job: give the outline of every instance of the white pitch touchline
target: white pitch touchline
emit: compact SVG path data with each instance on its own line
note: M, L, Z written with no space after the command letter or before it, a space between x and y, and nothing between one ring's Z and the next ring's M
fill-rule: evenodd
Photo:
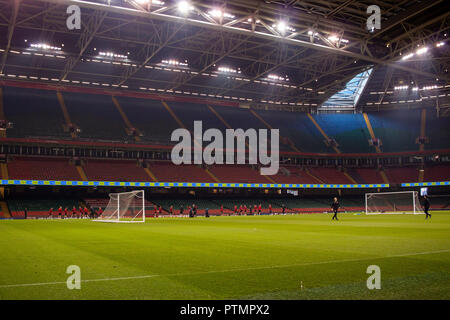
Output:
M393 255L381 257L377 257L357 259L352 259L334 260L319 262L315 262L299 264L260 267L248 268L240 268L224 270L217 270L200 272L188 273L162 274L148 275L124 277L80 280L82 282L103 282L110 281L131 280L158 277L184 276L189 275L197 275L241 271L260 270L282 268L297 267L314 265L318 265L338 263L352 262L381 259L401 257L442 253L450 252L450 249L444 250L412 253ZM57 282L50 282L36 283L22 284L0 285L0 289L5 288L21 287L40 286L62 284L66 284L66 281L61 281Z

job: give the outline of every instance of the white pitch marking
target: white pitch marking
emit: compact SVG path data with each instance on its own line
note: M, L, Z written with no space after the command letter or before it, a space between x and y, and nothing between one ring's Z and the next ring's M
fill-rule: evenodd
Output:
M81 282L103 282L110 281L131 280L158 277L187 276L192 275L196 275L242 271L258 270L282 268L297 267L315 265L331 264L336 263L354 262L372 260L391 258L412 256L445 253L450 252L450 248L449 250L445 250L422 252L410 253L393 255L381 257L377 257L358 259L352 259L334 260L319 262L315 262L299 264L260 267L248 268L240 268L224 270L217 270L200 272L188 273L160 274L124 277L110 278L81 280ZM46 282L38 283L20 284L0 285L0 289L3 288L24 287L39 286L62 284L66 284L66 281L61 281L57 282Z

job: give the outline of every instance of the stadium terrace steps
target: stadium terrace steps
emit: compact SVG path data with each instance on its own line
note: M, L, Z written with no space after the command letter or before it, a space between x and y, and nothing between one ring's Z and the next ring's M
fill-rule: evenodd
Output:
M70 158L31 157L15 156L12 161L8 163L9 179L24 179L57 180L79 180L79 175L74 165L70 164Z
M62 112L65 120L65 124L68 126L72 124L72 121L69 114L62 95L61 92L58 91L56 92L58 101ZM77 136L76 132L74 131L70 133L70 134L72 138L76 138Z
M76 169L82 181L88 181L88 179L85 172L84 171L83 167L79 165L78 166L77 164Z
M305 171L308 176L309 174L309 176L317 181L316 184L317 182L322 184L325 183L324 180L321 179L313 174L309 169L310 168L305 168Z
M420 133L420 137L426 137L426 116L427 114L426 109L422 109L421 112L421 118ZM425 149L425 145L424 143L420 143L419 147L419 151L424 151Z
M0 163L0 168L1 178L3 179L7 179L5 180L9 179L9 176L7 163Z
M145 168L144 169L144 170L148 176L153 180L151 181L158 182L157 178L156 177L151 170L147 167Z
M215 182L220 183L222 182L207 168L204 169L205 171Z
M325 140L324 141L325 145L327 140L328 142L329 138L321 127L315 120L310 113L307 113L307 115L308 117L317 129L322 135ZM337 153L341 153L341 152L338 147L334 146L332 146L332 149Z
M379 172L382 178L384 183L389 184L390 182L386 173L383 169L380 169Z
M114 105L121 116L126 126L129 130L135 129L137 134L139 134L134 136L135 141L140 142L141 140L140 136L138 136L142 134L141 133L139 129L134 127L132 123L131 123L126 115L117 99L113 96L112 95L112 100Z

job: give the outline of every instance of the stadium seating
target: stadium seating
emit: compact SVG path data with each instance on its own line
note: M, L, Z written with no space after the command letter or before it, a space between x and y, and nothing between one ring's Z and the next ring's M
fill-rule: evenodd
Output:
M177 166L169 162L151 162L149 166L150 170L156 177L160 182L215 182L209 174L201 167L197 165L181 165Z
M8 167L9 177L12 179L31 179L54 180L81 180L81 179L74 165L70 164L68 158L33 157L16 156L13 160L8 163Z
M376 169L370 168L372 169L366 168L357 168L351 171L351 176L355 179L356 179L358 183L372 184L375 183L384 183L383 179L380 174L380 172Z
M143 135L142 140L154 143L161 143L170 144L171 133L176 129L180 127L172 117L169 112L165 109L160 101L148 99L143 99L124 97L117 97L117 99L129 120L133 126L141 131Z
M148 181L152 181L150 177L147 175L142 167L138 167L137 162L132 160L96 160L90 159L85 161L84 170L89 180L98 181L136 181L141 182Z
M53 208L55 218L57 215L57 209L61 206L63 210L68 207L69 213L74 206L77 208L80 206L80 202L76 199L8 199L8 205L10 209L11 214L13 218L24 218L24 210L27 209L28 214L28 218L39 218L48 217L50 208Z
M235 165L231 166L227 165L214 165L209 168L210 172L215 176L222 182L246 183L272 183L262 175L260 175L259 170L253 169L249 166L243 165Z
M371 113L368 114L376 138L381 139L382 143L381 149L385 152L398 152L403 151L418 150L419 147L416 143L416 138L420 136L420 109L416 109L403 112L406 110L401 110Z
M344 184L352 184L353 182L344 175L344 173L334 168L311 168L310 171L312 174L321 180L327 183Z
M277 175L270 177L278 183L291 184L316 184L320 182L306 173L306 171L299 167L295 166L284 166L280 168L280 169Z
M365 153L374 152L374 149L369 144L370 135L364 120L362 114L326 114L322 115L314 115L314 118L330 139L335 139L341 152L348 153Z
M99 140L113 140L122 141L127 139L127 135L124 122L120 114L113 104L111 96L64 92L63 97L72 121L76 125L81 128L81 133L77 135L81 138L85 138Z
M305 113L294 113L275 111L269 111L257 110L256 112L274 128L280 130L280 135L287 137L303 152L308 152L325 153L329 152L334 153L333 150L325 145L323 137Z
M70 134L64 131L65 120L57 98L56 91L4 86L3 92L5 118L15 125L6 132L9 137L55 137L70 139ZM62 91L62 95L72 122L82 130L78 137L95 140L120 141L130 140L124 120L115 106L110 95ZM420 136L421 109L412 109L405 112L402 110L373 112L367 113L375 135L382 140L382 152L418 151L419 147L415 139ZM170 140L171 133L180 126L159 100L118 96L117 100L132 126L136 127L143 134L142 141L151 143L174 144ZM258 115L272 127L280 130L280 135L288 139L303 152L322 153L335 153L333 149L325 144L323 136L305 113L268 110L254 110ZM345 153L363 153L374 152L373 147L369 146L370 135L362 114L320 114L312 116L329 138L336 140L339 149ZM217 128L224 131L227 127L205 104L188 102L166 101L172 111L188 129L192 130L194 121L201 120L204 128ZM447 129L450 125L450 117L437 117L436 112L432 110L427 110L425 133L429 140L425 145L427 150L443 149L450 148L450 133ZM241 128L267 129L266 125L247 109L235 107L213 106L214 110L234 129ZM281 139L280 145L281 151L292 151Z
M427 167L426 167L424 171L424 181L426 182L430 182L449 181L450 179L450 166L442 165L435 165Z
M419 172L417 168L411 167L407 167L403 168L389 168L385 169L386 174L390 183L416 182L418 179Z
M6 119L14 124L14 128L8 129L7 133L9 137L61 137L70 138L69 133L64 132L63 126L65 121L57 99L56 92L43 90L17 88L15 87L3 87L4 111Z
M214 114L206 105L202 104L196 104L185 102L172 102L166 102L175 114L187 128L193 132L194 126L194 121L202 121L203 131L209 128L215 128L221 130L224 135L226 127L224 123L219 120Z
M425 147L429 150L444 149L450 147L450 116L437 118L435 110L427 110L426 135L429 139L429 143Z

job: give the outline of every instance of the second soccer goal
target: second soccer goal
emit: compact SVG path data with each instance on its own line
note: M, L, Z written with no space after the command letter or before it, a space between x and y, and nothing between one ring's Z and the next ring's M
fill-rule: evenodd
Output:
M127 192L119 193L110 193L109 195L110 199L108 204L103 213L96 219L93 221L108 222L122 222L126 223L137 222L145 222L145 199L143 190L138 190L136 191Z
M373 193L369 193L365 194L365 200L366 214L423 214L424 212L420 204L418 195L418 191L406 191L402 192L395 192Z

